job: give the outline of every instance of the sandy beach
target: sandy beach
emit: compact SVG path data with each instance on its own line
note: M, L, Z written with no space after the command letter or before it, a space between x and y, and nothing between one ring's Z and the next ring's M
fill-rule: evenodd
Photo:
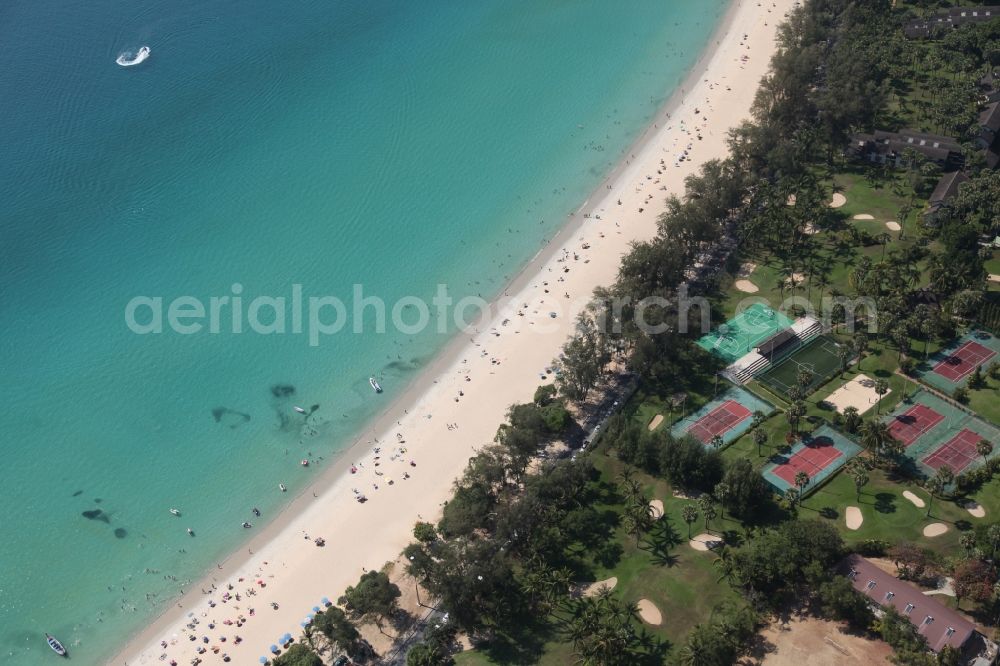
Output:
M255 664L285 632L298 637L304 617L326 597L333 601L366 570L377 569L396 557L412 538L412 525L420 519L436 521L457 477L477 448L491 441L510 404L528 401L573 328L576 314L584 308L595 286L611 284L630 242L653 237L666 195L683 193L683 180L707 160L725 157L727 131L748 117L754 94L774 50L775 29L794 1L762 2L735 2L689 76L618 167L540 254L525 268L504 293L512 308L480 324L476 333L457 336L405 394L397 396L386 386L387 410L362 439L322 474L247 544L197 582L179 591L173 605L111 660L111 664L188 664L199 655L205 664L222 664L224 652L237 664ZM368 498L363 504L355 500L358 492ZM318 536L326 540L323 548L313 542Z

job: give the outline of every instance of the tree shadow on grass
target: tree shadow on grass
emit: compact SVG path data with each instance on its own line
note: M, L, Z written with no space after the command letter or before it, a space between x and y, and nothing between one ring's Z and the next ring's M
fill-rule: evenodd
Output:
M497 631L490 640L476 645L476 649L489 659L490 664L521 664L536 663L541 658L546 643L557 637L556 629L547 619L531 613L522 613L515 617L508 618L504 631Z
M671 549L682 543L682 539L668 519L664 518L657 521L653 528L646 535L642 542L651 557L652 561L657 565L671 567L677 563L677 556L669 554Z
M885 492L879 492L874 495L875 500L874 505L875 510L880 513L887 514L894 513L896 510L896 497L894 494Z
M821 517L831 520L836 520L840 514L834 507L826 506L821 508L820 508L818 512Z

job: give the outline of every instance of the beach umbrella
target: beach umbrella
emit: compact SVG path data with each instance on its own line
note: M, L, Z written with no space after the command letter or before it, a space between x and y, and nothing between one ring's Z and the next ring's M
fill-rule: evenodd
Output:
M328 606L332 605L328 598L329 597L324 597L321 601L321 602L324 606Z
M315 613L319 613L321 610L319 606L314 606L311 610Z
M268 658L265 656L261 656L259 659L259 663L262 664L266 665L268 662Z
M272 654L276 654L279 652L279 648L275 645L271 645L269 649Z
M301 621L300 626L304 628L308 626L308 622L302 622Z

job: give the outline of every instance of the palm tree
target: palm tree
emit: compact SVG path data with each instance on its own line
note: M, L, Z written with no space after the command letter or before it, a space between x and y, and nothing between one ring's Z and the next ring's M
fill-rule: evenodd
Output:
M714 494L720 506L720 516L723 521L725 518L725 504L726 502L732 494L732 488L727 482L719 482L714 489Z
M795 474L794 480L795 486L799 488L800 494L810 482L810 478L808 474L804 471L800 471Z
M723 447L724 442L723 438L719 435L715 435L710 439L710 444L715 450L719 450Z
M859 466L850 471L857 490L856 501L860 500L861 488L869 482L869 477L867 472L863 467Z
M889 428L889 425L883 422L875 420L871 420L863 423L859 429L861 442L871 453L877 457L883 457L889 448L889 442L894 439Z
M967 557L971 556L972 552L976 545L976 536L974 532L968 532L961 535L960 540L960 545L965 549Z
M874 385L874 389L878 395L878 399L876 409L876 417L879 413L882 396L886 394L889 390L889 383L884 379L875 379Z
M709 530L711 520L716 517L716 512L714 504L711 497L706 494L699 499L699 507L705 519L705 527L706 531Z
M758 456L762 456L761 448L768 440L768 435L766 431L760 428L758 428L753 431L752 437L754 442L757 446Z
M713 562L713 566L720 571L720 577L719 581L725 579L731 582L734 577L735 573L734 561L732 556L731 549L727 546L723 544L716 552L717 556Z
M976 449L977 453L983 457L985 464L987 461L987 459L993 449L993 445L989 441L985 439L981 439L976 445Z
M794 509L798 503L800 499L801 495L799 489L796 487L791 487L786 489L784 493L784 498L788 503L790 508Z
M869 347L869 340L867 335L863 332L859 332L854 337L852 342L855 351L858 356L858 370L860 371L864 359L864 355Z
M687 504L682 509L681 515L683 520L688 526L688 538L691 539L691 526L699 517L698 509L692 504Z
M995 558L998 547L1000 547L1000 524L992 524L987 530L987 539L991 546L992 550L991 559Z
M846 371L850 361L854 354L853 348L845 344L838 347L837 353L841 363L840 368L841 377L845 371Z
M760 410L756 410L753 412L752 419L751 428L755 429L759 427L767 418L766 414Z

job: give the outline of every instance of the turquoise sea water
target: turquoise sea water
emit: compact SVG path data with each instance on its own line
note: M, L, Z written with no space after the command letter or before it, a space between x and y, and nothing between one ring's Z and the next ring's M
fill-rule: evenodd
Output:
M444 282L453 296L492 295L543 245L621 156L697 57L725 8L725 1L493 0L230 2L205 1L13 0L0 9L0 325L0 444L4 478L0 490L0 664L41 664L50 657L40 633L53 632L71 648L76 664L100 663L189 581L239 544L253 505L272 515L289 496L276 491L280 480L294 493L316 473L297 464L308 453L330 459L442 348L446 335L339 334L310 347L306 335L233 334L226 318L221 333L136 335L125 324L125 306L134 296L231 296L236 282L246 296L289 296L295 282L309 295L350 296L353 283L391 303L405 294L427 298ZM118 53L149 44L152 58L133 69L115 65ZM320 406L306 426L291 405ZM387 393L376 400L366 382L377 373ZM273 386L294 385L294 396L275 396Z

